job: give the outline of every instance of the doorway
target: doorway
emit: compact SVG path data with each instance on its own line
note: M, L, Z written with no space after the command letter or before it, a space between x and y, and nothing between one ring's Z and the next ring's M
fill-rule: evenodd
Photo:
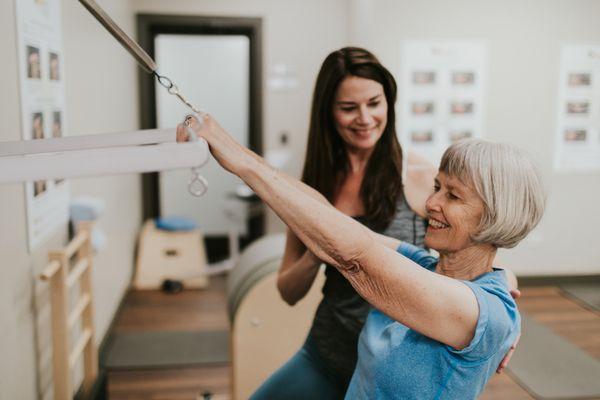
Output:
M242 18L140 14L137 18L139 44L156 60L160 73L167 75L176 83L187 98L201 109L210 113L239 141L257 153L262 155L262 67L261 34L262 22L260 18ZM209 191L204 197L196 198L187 193L187 183L191 171L170 171L142 175L143 213L144 219L175 215L188 217L196 221L204 235L209 261L214 262L228 255L227 234L232 230L239 232L242 246L264 234L264 218L262 214L254 216L248 214L248 205L236 199L234 194L241 184L238 179L222 170L212 159L201 171L209 182ZM157 83L152 76L140 70L140 109L142 129L165 128L174 127L189 111L161 87L157 90Z

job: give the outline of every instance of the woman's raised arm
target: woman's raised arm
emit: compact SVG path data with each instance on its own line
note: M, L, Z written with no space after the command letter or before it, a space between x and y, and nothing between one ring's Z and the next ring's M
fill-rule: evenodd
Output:
M336 267L368 302L392 318L429 337L458 349L467 346L473 336L478 316L478 305L473 292L464 284L456 280L428 271L380 243L370 230L309 193L312 189L270 166L261 158L237 142L210 117L205 115L202 126L196 123L193 127L199 135L207 140L212 154L223 167L238 176L250 186L288 226L295 235L320 259ZM178 129L178 138L186 128L181 125Z

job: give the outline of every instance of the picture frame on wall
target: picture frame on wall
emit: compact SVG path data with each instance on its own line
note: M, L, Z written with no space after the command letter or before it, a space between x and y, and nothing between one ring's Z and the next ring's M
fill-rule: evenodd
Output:
M434 164L438 163L444 150L451 144L462 138L473 137L481 137L483 133L483 126L486 64L487 60L487 48L483 41L428 41L412 40L401 43L401 62L400 81L402 88L398 105L400 142L407 148L426 157Z
M557 81L558 88L557 109L557 119L555 139L555 155L554 162L555 170L568 172L577 171L600 171L600 106L600 46L594 46L583 44L568 44L561 48L559 74Z

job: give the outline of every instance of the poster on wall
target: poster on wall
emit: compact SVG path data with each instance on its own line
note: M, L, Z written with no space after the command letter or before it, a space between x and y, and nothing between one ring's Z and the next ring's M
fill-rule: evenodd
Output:
M22 140L35 140L44 138L61 137L65 131L65 94L63 49L61 23L61 0L15 0L16 8L21 114ZM60 180L25 182L29 252L33 250L47 239L58 229L65 226L68 220L69 189L68 182Z
M555 147L555 169L560 170L579 170L583 171L600 170L600 46L574 45L567 45L562 48L558 94L558 118Z
M404 148L418 153L430 159L433 163L437 164L446 148L455 141L465 138L482 137L484 86L485 79L486 47L482 43L442 41L438 42L418 41L409 41L402 44L401 59L401 96L398 108L400 140Z

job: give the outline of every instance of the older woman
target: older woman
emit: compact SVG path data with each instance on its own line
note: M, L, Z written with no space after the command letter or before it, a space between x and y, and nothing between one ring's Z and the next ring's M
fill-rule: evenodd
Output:
M213 155L222 166L242 179L272 208L298 237L316 256L338 269L360 294L375 308L369 315L360 337L358 363L345 398L463 399L476 398L520 332L520 321L515 302L510 295L504 272L493 268L493 261L498 247L513 247L535 227L544 211L544 194L537 170L526 156L510 146L477 140L460 142L450 147L443 156L433 193L425 203L430 220L424 243L439 252L439 259L410 245L378 235L332 207L314 190L267 165L262 159L238 143L209 116L203 116L199 124L195 118L186 120L190 127L178 126L178 140L184 140L191 129L207 140Z

